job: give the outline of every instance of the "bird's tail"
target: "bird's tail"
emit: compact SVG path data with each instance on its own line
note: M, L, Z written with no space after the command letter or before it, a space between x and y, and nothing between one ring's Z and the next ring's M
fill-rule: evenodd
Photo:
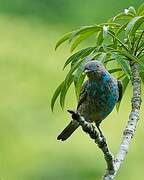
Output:
M75 130L79 127L79 123L78 122L73 120L73 121L70 122L67 126L61 133L57 138L59 140L60 140L64 141L70 137Z

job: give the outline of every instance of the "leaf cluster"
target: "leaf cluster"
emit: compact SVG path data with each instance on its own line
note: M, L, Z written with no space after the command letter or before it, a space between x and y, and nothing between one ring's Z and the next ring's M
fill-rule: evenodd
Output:
M66 42L70 45L70 51L72 52L78 47L81 42L86 40L93 35L94 46L88 47L80 50L72 54L66 61L63 68L64 69L69 65L70 69L66 76L64 80L57 88L52 98L51 102L51 106L52 110L56 101L59 96L60 98L60 104L63 109L64 107L66 94L70 86L74 84L76 95L79 99L80 90L84 80L86 76L83 73L84 66L86 62L93 60L101 61L112 75L114 72L117 78L117 79L121 80L123 87L123 95L131 79L131 73L130 64L135 62L139 64L139 67L141 78L144 82L144 19L144 3L139 6L137 10L132 6L127 9L124 9L123 11L111 18L105 23L88 26L84 26L77 29L64 35L57 43L54 49L56 49L62 44ZM119 109L120 102L117 106L117 109ZM114 67L111 69L108 67ZM108 65L111 64L111 66Z

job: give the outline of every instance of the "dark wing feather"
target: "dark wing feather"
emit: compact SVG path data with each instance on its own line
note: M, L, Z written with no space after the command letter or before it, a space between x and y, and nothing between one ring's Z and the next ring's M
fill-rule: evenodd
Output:
M86 86L88 82L89 81L86 81L81 88L81 90L78 103L77 107L77 111L78 109L82 103L86 100L87 96Z
M123 92L123 87L121 81L118 80L119 95L118 102L121 101Z

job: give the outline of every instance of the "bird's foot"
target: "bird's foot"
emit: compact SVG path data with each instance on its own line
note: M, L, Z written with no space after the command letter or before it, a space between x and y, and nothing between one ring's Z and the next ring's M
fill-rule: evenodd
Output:
M77 120L79 119L80 115L77 111L73 110L66 110L71 114L72 118L72 119Z

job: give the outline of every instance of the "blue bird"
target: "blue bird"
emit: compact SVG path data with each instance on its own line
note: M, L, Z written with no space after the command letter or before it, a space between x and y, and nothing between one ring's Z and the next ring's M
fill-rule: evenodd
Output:
M117 102L119 102L122 96L122 86L121 81L119 81L112 76L105 68L101 62L94 60L93 60L85 64L84 71L89 79L83 84L83 85L81 89L80 95L77 107L77 111L80 115L84 117L86 121L91 122L95 122L96 125L100 133L101 136L103 134L102 133L99 127L100 124L112 111ZM79 123L75 120L72 120L69 124L61 133L57 138L58 140L62 140L63 141L70 137L73 132L79 127Z

